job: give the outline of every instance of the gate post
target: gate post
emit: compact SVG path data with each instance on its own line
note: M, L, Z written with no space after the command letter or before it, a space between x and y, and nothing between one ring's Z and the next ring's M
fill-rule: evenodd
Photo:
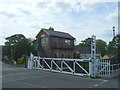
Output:
M28 67L27 65L28 69L32 69L33 67L33 60L32 62L33 58L33 54L31 52L30 54L30 58L28 60Z
M96 77L97 71L96 58L96 36L92 35L91 40L91 56L89 64L89 71L90 77Z

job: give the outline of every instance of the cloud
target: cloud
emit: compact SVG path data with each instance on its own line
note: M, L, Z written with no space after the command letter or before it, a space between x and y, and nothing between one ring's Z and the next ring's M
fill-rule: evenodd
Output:
M37 2L36 5L37 7L46 9L48 9L46 8L51 9L52 13L54 11L63 12L61 13L67 12L71 12L71 10L75 10L76 12L85 11L87 12L90 11L94 10L96 3L97 2L86 2L84 1L80 2L79 0L77 1L78 0L72 1L67 1L69 0L64 1L60 0L62 1L55 0L53 1L49 2L51 1L47 2L46 1L42 2Z
M13 13L11 13L7 11L0 11L0 15L7 16L5 17L12 18L17 17L17 15Z
M22 8L17 8L17 10L26 15L31 15L31 12L28 10L26 10Z
M108 14L107 19L110 20L117 20L118 18L118 6L115 10L114 8L114 12L113 10L112 12Z
M50 3L48 2L42 1L44 2L36 2L36 5L35 6L40 8L44 8L48 6L46 5Z
M81 2L78 0L73 1L73 0L50 0L51 1L43 0L30 0L30 3L29 0L22 0L19 2L15 2L17 1L13 0L13 2L8 3L0 4L0 7L6 9L1 10L1 8L0 11L4 11L4 13L2 12L0 16L0 22L2 19L2 23L0 23L0 27L3 32L2 31L4 37L18 33L22 33L23 34L27 37L31 37L34 38L41 28L49 28L49 26L51 26L57 31L61 31L69 33L74 36L77 40L79 42L80 42L82 38L83 40L89 36L89 37L94 34L98 36L103 39L107 37L102 37L108 33L103 33L103 30L105 30L112 27L113 24L117 24L111 21L107 20L104 22L104 17L111 13L112 13L112 11L108 9L106 9L105 8L102 4L98 6L99 5L95 2ZM107 14L102 12L100 9L105 9L105 10L108 12ZM110 5L108 2L107 6L110 7ZM4 16L8 14L8 16L4 17ZM16 18L11 18L11 17L15 17ZM99 34L102 34L100 37ZM97 11L100 10L99 13ZM99 8L98 10L98 8L95 7L99 7ZM14 16L15 14L16 16L16 17ZM109 31L110 30L106 31L109 32ZM8 0L4 0L6 1Z
M112 40L113 36L112 28L111 30L108 28L106 28L102 31L104 32L99 33L97 36L98 38L103 40L107 42L107 43Z
M93 11L96 6L96 2L81 2L81 10L84 11L88 12Z

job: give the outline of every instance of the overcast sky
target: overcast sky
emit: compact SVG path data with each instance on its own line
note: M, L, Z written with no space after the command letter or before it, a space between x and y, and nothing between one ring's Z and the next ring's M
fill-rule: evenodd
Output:
M101 39L107 42L108 42L112 39L113 35L112 28L114 25L116 28L116 35L118 32L118 8L118 4L117 0L106 0L106 2L102 2L97 0L97 2L93 1L89 2L85 0L37 0L1 0L0 3L0 45L5 43L5 38L14 34L23 34L28 38L35 38L35 37L42 27L43 28L48 28L51 26L56 30L54 31L59 31L66 32L70 34L76 38L76 43L80 43L82 39L83 40L89 37L91 37L91 35L96 35L97 39Z

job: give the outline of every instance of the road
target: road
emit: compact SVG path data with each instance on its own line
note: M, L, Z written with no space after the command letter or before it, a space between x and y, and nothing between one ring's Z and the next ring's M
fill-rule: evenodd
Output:
M25 68L21 67L11 67L8 65L3 63L3 65L2 70L3 68L2 75L2 88L118 88L118 78L108 79L109 80L103 79L92 79L83 77L68 75L60 73L48 72L49 71L35 70L29 70Z
M0 59L0 90L2 89L2 64Z

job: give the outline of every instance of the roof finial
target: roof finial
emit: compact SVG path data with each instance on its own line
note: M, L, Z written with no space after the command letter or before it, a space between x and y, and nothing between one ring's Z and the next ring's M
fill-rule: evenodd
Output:
M53 30L54 32L54 28L50 26L49 30Z

